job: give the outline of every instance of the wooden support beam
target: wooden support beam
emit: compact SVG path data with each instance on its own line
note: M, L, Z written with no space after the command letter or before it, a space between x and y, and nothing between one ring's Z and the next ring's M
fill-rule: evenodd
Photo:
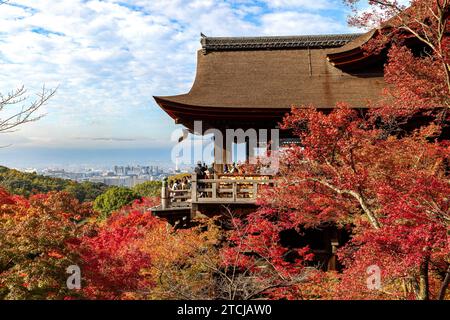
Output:
M193 202L196 202L198 198L197 191L198 187L197 182L197 175L195 174L193 174L191 180L191 198Z

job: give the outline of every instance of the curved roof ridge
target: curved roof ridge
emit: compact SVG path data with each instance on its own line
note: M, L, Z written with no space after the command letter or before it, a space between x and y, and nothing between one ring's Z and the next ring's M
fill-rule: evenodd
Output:
M208 37L202 34L201 44L204 53L215 51L248 50L284 49L309 48L333 48L340 47L356 39L362 35L361 33L350 33L346 34L305 35L293 36L268 36L246 37Z

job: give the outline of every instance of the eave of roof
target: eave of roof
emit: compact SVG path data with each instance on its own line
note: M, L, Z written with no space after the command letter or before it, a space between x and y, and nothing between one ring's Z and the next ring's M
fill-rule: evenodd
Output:
M327 55L327 60L334 66L341 69L357 67L362 63L366 63L364 62L367 61L379 58L378 55L369 54L363 49L364 45L374 38L378 33L378 29L374 29L364 34L363 34L354 40L341 47L332 49L330 51Z
M361 34L356 38L352 41L338 48L332 49L328 55L326 56L330 57L341 56L352 51L362 49L360 48L364 45L369 41L374 38L374 37L377 33L378 29L374 29L366 33L362 34Z

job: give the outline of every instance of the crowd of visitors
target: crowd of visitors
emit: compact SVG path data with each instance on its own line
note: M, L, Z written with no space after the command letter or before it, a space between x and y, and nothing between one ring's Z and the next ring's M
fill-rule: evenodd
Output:
M191 181L189 177L187 176L185 176L180 179L176 179L170 182L169 185L169 189L172 190L189 190L191 187Z
M232 164L224 164L221 174L240 175L248 174L250 173L257 174L261 173L259 166L250 167L250 165L233 162ZM209 166L203 162L199 161L193 172L196 174L197 180L204 179L214 179L215 170L215 166L214 162ZM186 176L181 178L173 180L169 184L169 188L172 190L189 190L191 187L191 181L190 176Z
M237 176L249 174L263 174L262 169L264 166L258 161L257 165L245 163L240 163L224 164L221 168L220 172L215 171L216 166L215 166L214 162L209 166L199 160L194 170L197 180L197 189L199 197L206 197L212 194L211 189L214 185L213 181L209 182L207 180L216 178L217 180L218 177L222 179L228 176ZM173 202L182 202L189 198L192 185L191 180L191 175L188 175L174 180L169 183L170 194ZM241 197L249 197L249 194L245 194ZM241 184L238 189L243 186Z
M197 179L208 179L213 178L215 172L214 169L214 162L209 168L203 161L203 165L200 161L197 164L197 165L194 170L195 173L197 177Z
M213 179L215 171L214 166L215 166L214 162L208 167L203 161L203 163L199 161L194 171L197 176L197 179ZM234 163L230 164L224 164L223 167L223 174L244 174L246 173L243 165Z

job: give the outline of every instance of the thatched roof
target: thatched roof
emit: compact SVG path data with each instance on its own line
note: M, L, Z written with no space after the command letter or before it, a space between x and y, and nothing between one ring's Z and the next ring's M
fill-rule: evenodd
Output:
M159 105L172 117L183 124L183 117L197 117L200 121L202 114L210 116L216 112L222 117L225 111L238 114L244 112L243 116L254 114L269 113L276 109L287 110L293 105L312 105L322 108L333 108L337 102L346 102L355 107L366 107L368 100L376 100L385 84L381 67L368 64L351 71L344 71L333 66L327 59L328 55L335 52L336 48L347 45L352 49L351 41L356 39L359 43L364 36L352 34L350 35L338 35L282 37L236 38L202 38L202 49L197 52L197 73L195 81L189 93L174 96L154 97Z

